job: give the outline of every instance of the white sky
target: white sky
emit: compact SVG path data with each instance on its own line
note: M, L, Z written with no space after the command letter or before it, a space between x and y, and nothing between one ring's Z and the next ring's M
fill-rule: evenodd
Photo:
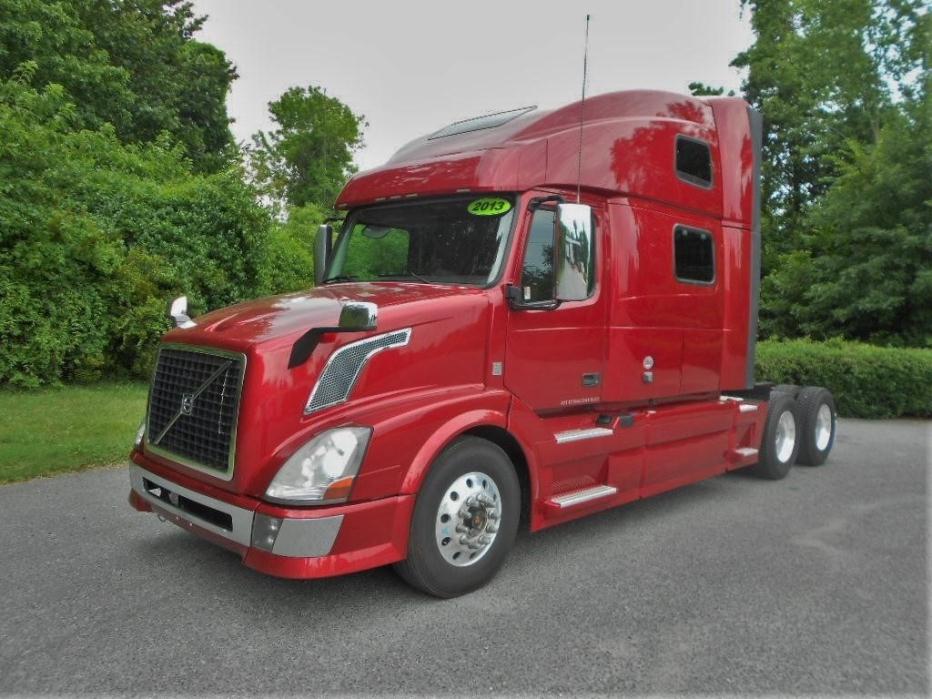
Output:
M266 105L291 86L317 84L367 118L365 145L355 158L363 170L380 165L402 144L459 119L531 104L550 109L580 98L585 13L591 13L588 95L633 88L653 88L684 92L693 79L736 90L742 77L727 64L752 41L748 12L739 17L739 0L593 0L577 7L573 2L501 0L448 3L436 0L395 0L388 2L345 0L194 0L196 12L210 16L199 38L219 46L235 64L240 75L228 100L236 140L247 140L255 130L271 128Z

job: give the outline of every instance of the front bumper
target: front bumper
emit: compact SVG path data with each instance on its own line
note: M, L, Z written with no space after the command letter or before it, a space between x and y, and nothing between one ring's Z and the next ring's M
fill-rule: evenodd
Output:
M289 578L313 578L344 574L375 567L402 560L406 556L407 536L413 504L413 496L401 496L348 505L310 508L286 508L269 504L256 499L228 494L153 464L139 464L139 455L134 455L136 463L130 463L130 504L139 511L149 511L193 533L239 554L247 566L272 575ZM274 532L269 527L269 521L273 522Z

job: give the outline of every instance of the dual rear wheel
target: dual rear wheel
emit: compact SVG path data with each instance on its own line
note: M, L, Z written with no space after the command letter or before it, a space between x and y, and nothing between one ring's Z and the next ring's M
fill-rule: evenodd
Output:
M755 473L764 478L775 480L784 478L794 464L817 466L824 463L834 443L837 417L834 399L828 390L820 387L777 386L771 394L758 465L752 467Z

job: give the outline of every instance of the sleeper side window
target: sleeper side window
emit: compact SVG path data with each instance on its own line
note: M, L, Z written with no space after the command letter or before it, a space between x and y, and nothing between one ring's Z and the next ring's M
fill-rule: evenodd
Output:
M691 184L706 188L712 185L712 171L711 152L709 144L698 140L679 135L676 139L676 171L679 178Z
M525 251L521 280L522 300L526 303L551 300L554 296L554 237L555 211L546 209L537 209L533 214Z
M714 248L714 241L711 234L707 231L681 226L677 226L674 231L675 267L676 279L682 282L705 284L712 284L715 279Z

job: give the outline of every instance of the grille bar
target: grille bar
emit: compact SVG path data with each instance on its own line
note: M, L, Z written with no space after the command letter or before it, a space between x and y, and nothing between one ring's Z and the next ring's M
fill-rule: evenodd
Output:
M237 420L246 360L244 355L220 350L181 345L164 345L160 348L150 393L147 430L148 440L147 449L190 467L227 479L231 478L234 464Z

